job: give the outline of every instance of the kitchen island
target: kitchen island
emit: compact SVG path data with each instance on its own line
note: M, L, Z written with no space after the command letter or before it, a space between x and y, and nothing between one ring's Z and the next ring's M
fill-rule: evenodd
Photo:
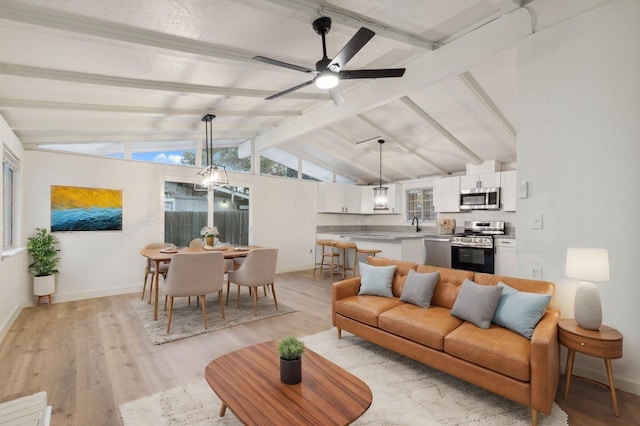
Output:
M382 251L376 256L394 259L399 259L414 262L420 264L424 264L425 254L424 238L426 234L418 233L376 232L344 232L342 233L318 233L317 238L338 241L352 242L362 249L377 249ZM367 261L363 257L357 261ZM350 268L354 265L348 265Z

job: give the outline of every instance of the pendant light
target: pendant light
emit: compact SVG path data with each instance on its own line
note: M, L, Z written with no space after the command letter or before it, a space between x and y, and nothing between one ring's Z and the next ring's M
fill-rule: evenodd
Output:
M388 188L382 186L382 147L384 143L384 139L379 139L378 141L380 148L380 169L379 186L373 188L374 192L374 206L373 210L388 210L388 196L387 194Z
M203 168L197 175L194 185L194 191L213 191L219 187L225 186L229 184L228 177L225 166L217 165L213 163L212 121L216 116L212 114L206 114L202 119L205 124L205 141L206 145L205 150L206 161L207 167Z

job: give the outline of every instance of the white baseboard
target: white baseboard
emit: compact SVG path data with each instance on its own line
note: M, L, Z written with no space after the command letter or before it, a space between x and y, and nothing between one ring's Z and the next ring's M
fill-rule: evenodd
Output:
M16 306L14 310L11 313L11 314L2 325L0 328L0 343L2 341L15 321L18 317L23 308L29 306L28 301L24 301L21 305Z
M105 289L87 291L64 293L54 293L52 297L52 303L58 303L89 299L102 297L141 292L141 285L131 285L129 286L116 287Z

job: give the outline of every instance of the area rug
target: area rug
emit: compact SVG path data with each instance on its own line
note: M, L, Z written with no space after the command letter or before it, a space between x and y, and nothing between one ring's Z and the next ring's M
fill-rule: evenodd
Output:
M164 310L164 297L160 298L158 310L158 320L153 320L153 303L149 304L147 299L143 300L137 298L130 301L152 342L157 345L194 336L237 325L293 312L297 310L279 302L277 311L272 296L265 297L261 291L257 306L257 316L254 316L253 299L247 292L242 292L240 307L236 308L236 298L232 297L228 304L224 306L225 320L221 318L220 306L217 294L206 296L207 330L203 326L201 308L196 302L196 297L191 297L191 306L189 306L187 297L175 297L170 332L166 332L168 312Z
M307 346L362 379L372 389L373 401L369 409L354 424L365 425L530 425L530 412L528 408L497 395L368 342L343 331L343 339L339 340L334 329L303 338ZM197 425L240 425L238 420L229 409L223 418L218 417L220 401L203 379L119 406L124 426ZM568 416L555 402L550 416L539 413L539 425L567 425Z

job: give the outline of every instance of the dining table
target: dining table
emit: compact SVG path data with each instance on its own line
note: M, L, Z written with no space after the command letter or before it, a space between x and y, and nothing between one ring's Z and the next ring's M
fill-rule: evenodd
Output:
M171 247L147 249L144 248L140 250L141 255L155 263L155 269L154 276L151 287L152 291L155 285L154 310L154 320L157 320L159 293L159 278L160 264L170 262L174 255L180 253L197 253L213 251L219 251L223 253L225 259L231 259L245 257L251 250L262 247L259 246L249 245L240 247L230 246L218 246L210 248L200 247Z

